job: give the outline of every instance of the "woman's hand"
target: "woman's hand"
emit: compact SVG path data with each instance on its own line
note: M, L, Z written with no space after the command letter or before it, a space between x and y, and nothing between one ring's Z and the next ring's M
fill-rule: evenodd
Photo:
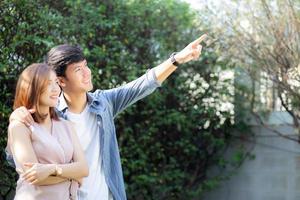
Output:
M76 181L77 181L80 188L83 182L83 178L77 178L73 180Z
M56 173L55 172L55 165L53 164L49 164L31 163L25 163L24 166L25 167L29 168L26 172L22 174L22 177L31 184L37 184L42 181L44 180L52 174Z

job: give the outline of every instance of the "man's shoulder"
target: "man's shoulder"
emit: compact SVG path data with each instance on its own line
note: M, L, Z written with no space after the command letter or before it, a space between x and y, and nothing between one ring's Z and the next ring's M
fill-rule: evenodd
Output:
M88 93L89 103L89 104L93 109L100 110L104 111L105 109L110 108L108 109L112 108L113 105L111 104L113 103L111 95L109 90L101 90L99 89L91 93Z
M108 100L109 96L110 96L109 94L110 90L104 90L98 89L93 92L89 92L88 94L88 97L90 102L97 101L103 101Z
M103 97L104 90L98 89L93 92L88 92L88 95L94 99L101 98L102 95Z

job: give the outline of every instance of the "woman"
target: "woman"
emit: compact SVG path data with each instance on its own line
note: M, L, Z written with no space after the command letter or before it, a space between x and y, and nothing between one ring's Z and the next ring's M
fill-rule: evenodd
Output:
M16 170L20 175L17 183L15 200L23 199L30 200L54 200L61 200L76 199L76 192L78 185L82 178L88 175L88 167L83 152L76 134L70 122L59 118L54 110L54 108L58 102L60 90L55 72L46 64L32 64L23 71L20 76L17 84L14 105L14 109L23 106L29 109L34 107L35 111L33 115L35 122L29 129L24 124L14 120L10 122L8 130L8 151L12 154L16 166Z

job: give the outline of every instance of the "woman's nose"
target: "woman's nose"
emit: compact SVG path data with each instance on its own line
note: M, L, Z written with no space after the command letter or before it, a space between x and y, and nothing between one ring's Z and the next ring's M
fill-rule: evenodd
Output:
M61 89L58 84L54 84L52 87L52 90L56 92L56 91L60 91Z

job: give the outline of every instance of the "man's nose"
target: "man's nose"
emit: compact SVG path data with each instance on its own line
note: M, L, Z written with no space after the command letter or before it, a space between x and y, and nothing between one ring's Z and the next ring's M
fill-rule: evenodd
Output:
M91 73L91 71L89 67L85 67L83 72L84 72L85 77L86 76L89 76Z

